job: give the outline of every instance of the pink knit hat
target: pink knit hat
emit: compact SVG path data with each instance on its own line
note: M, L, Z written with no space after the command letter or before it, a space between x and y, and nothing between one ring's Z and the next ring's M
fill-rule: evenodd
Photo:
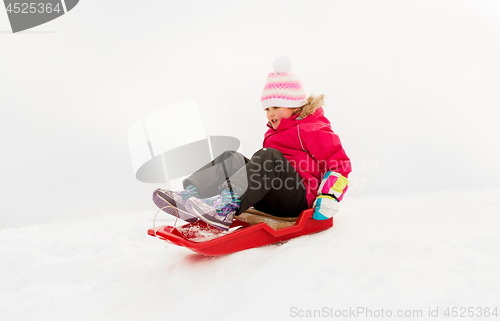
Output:
M276 58L273 62L274 73L270 73L267 77L265 86L261 96L261 101L263 109L275 106L293 108L300 107L307 103L306 96L300 78L294 74L289 72L292 70L292 64L290 59L285 56Z

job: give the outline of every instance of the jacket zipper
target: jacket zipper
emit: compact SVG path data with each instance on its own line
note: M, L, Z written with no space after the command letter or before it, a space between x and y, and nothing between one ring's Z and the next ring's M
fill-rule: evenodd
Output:
M300 130L299 125L297 122L298 134L299 141L303 150L304 151L309 154L312 158L316 160L314 156L307 150L305 149L300 136Z

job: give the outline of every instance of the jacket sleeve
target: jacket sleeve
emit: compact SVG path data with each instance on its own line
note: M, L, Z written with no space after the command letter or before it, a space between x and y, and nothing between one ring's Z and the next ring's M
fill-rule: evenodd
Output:
M351 163L342 146L339 137L329 127L324 127L318 130L306 132L304 136L305 147L313 158L317 161L319 165L321 183L317 191L318 197L315 202L316 212L321 213L326 217L330 217L334 215L338 209L336 202L341 201L349 186L348 176L351 171ZM331 215L324 215L329 212Z

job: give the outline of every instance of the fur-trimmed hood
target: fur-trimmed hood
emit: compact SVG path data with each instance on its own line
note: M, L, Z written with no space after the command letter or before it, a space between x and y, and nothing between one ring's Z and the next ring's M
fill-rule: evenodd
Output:
M324 98L324 94L315 97L311 94L307 99L307 103L303 106L301 107L302 109L300 113L299 118L302 119L310 115L314 114L315 111L323 105Z
M281 131L294 126L295 126L299 120L302 124L306 122L327 122L329 127L330 125L329 121L324 117L324 112L322 107L324 98L323 94L316 96L310 95L307 99L307 103L294 113L291 117L282 119L278 128L276 129L273 128L270 122L267 123L267 127L268 127L273 131ZM312 115L316 116L308 117Z

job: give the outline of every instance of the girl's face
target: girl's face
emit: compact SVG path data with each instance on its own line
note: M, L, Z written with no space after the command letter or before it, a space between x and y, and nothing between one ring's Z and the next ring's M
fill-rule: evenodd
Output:
M275 131L278 127L282 118L288 119L292 116L295 110L294 108L276 107L269 107L271 108L266 108L268 121L269 120L272 126Z

